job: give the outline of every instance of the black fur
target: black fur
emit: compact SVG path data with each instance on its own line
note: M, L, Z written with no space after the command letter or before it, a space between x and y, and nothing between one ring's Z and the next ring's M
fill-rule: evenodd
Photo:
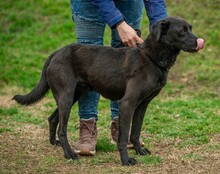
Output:
M197 38L191 31L191 26L184 19L177 17L170 17L157 22L153 27L152 31L142 45L136 48L117 48L89 45L71 44L57 51L48 58L43 69L41 78L37 86L27 95L16 95L13 99L19 103L25 105L31 104L41 99L50 88L52 91L58 107L48 119L50 130L50 140L51 144L60 144L64 151L66 159L78 159L77 155L71 148L67 139L67 125L70 112L72 106L78 99L82 93L91 90L96 90L105 97L114 100L119 100L119 136L117 144L120 154L122 165L132 165L136 164L136 160L129 157L126 147L129 133L130 124L132 121L132 126L130 140L138 154L143 155L148 155L150 151L140 146L139 137L146 109L150 102L161 90L165 86L169 70L174 64L177 56L181 50L192 52L196 52ZM55 139L58 123L59 125L58 134L59 140Z

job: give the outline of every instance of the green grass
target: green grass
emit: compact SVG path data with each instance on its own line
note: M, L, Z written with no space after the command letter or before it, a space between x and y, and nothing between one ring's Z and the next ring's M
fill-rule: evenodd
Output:
M5 119L6 117L10 117L10 120L16 122L27 123L31 123L37 125L41 125L44 120L42 120L42 118L37 117L33 117L31 113L25 112L21 112L23 111L18 110L18 108L14 108L12 107L8 109L0 108L0 112L1 118L0 117L1 123L2 123L9 120Z
M33 87L38 79L39 77L40 70L43 66L44 60L54 51L58 48L75 41L73 29L73 24L71 20L71 14L69 2L63 1L55 1L56 6L51 5L51 1L14 1L10 0L5 3L3 0L0 4L2 8L1 11L1 30L0 37L1 42L0 44L1 48L0 55L1 59L0 64L0 79L3 83L16 85L24 87ZM28 80L30 77L32 80Z
M195 1L187 0L183 1L173 0L167 0L168 15L178 15L186 19L192 24L194 33L205 39L205 48L198 53L192 54L181 52L174 67L170 70L167 85L148 107L142 130L142 138L148 148L153 150L152 156L137 156L134 151L129 150L130 155L135 157L139 162L139 168L121 168L118 153L115 145L110 144L110 120L109 101L101 98L99 105L97 156L91 158L81 157L79 162L66 161L63 157L63 153L61 149L49 146L48 134L38 133L38 131L48 132L47 117L52 113L56 106L51 93L45 97L49 102L25 107L9 103L4 104L5 97L10 98L17 93L22 92L26 93L34 87L39 79L43 65L48 56L59 48L76 41L74 26L71 17L71 12L69 1L55 0L40 0L16 1L8 0L0 2L1 9L0 14L0 97L0 116L1 158L0 173L14 173L18 170L31 173L57 173L61 167L66 173L73 170L77 173L84 171L90 173L93 168L95 173L141 173L165 170L165 164L169 163L169 154L161 150L165 149L169 151L171 147L179 153L173 154L177 160L172 162L177 165L176 172L184 168L183 173L187 173L187 165L181 168L177 167L183 165L182 160L202 162L207 159L203 153L203 148L207 153L218 154L220 149L219 141L213 141L213 137L218 137L220 130L220 62L219 56L220 42L220 26L219 22L220 16L219 0L208 1L210 0ZM78 139L78 108L76 104L72 110L68 128L69 138L72 143ZM142 39L148 35L148 21L145 16L142 23ZM110 45L110 30L107 26L105 36L105 44ZM197 149L196 153L191 151L185 153L181 152L189 149ZM25 129L27 125L32 126L30 130ZM9 162L13 153L13 163ZM23 135L30 131L29 137ZM36 139L42 137L46 139Z
M137 156L137 160L146 165L156 165L161 163L162 161L160 157L158 156L154 156L151 155L147 156Z

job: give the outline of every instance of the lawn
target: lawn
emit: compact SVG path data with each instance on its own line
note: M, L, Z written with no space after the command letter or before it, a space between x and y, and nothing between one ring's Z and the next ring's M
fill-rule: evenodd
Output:
M69 1L55 0L41 0L15 1L9 0L0 2L1 9L0 14L0 129L0 173L124 173L181 174L203 174L217 174L220 170L220 53L220 12L220 0L214 0L210 1L206 0L196 1L187 0L183 1L175 0L166 0L168 14L181 16L192 24L194 33L205 39L205 48L198 53L193 54L182 52L178 58L175 65L170 71L167 84L160 94L150 104L145 116L141 137L153 154L149 156L137 156L133 150L129 150L129 154L138 160L138 164L133 167L121 167L119 155L115 145L110 144L110 121L109 100L102 98L99 103L98 139L97 154L93 157L80 157L79 161L64 160L62 148L55 146L50 146L48 136L48 126L47 117L57 108L50 92L40 103L27 107L18 105L10 99L16 94L28 92L35 86L39 79L43 65L48 56L57 49L76 41L74 26L72 21ZM78 109L76 104L72 109L68 130L68 135L71 146L78 138ZM144 17L142 23L142 39L148 35L148 20L143 12ZM110 44L110 30L107 26L105 37L105 46Z

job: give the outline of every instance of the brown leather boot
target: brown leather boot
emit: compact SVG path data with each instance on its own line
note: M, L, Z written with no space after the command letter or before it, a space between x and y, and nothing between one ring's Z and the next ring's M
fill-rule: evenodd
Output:
M97 137L97 131L96 122L95 118L90 118L92 119L80 119L80 139L75 143L74 148L75 152L80 155L95 155L96 151Z
M112 118L114 119L112 120L110 128L111 132L112 139L111 142L113 144L117 144L118 136L118 117L114 117L116 118ZM129 139L128 141L127 148L133 148L133 145L130 141ZM140 144L143 148L144 145L144 142L140 140Z
M113 119L110 126L111 134L112 138L111 143L113 144L117 144L118 136L118 117L117 117L113 118Z

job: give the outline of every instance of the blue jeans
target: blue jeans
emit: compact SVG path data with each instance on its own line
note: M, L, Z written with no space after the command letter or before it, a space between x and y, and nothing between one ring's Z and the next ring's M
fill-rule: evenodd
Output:
M91 3L91 0L71 0L72 17L74 22L76 32L77 42L83 44L88 44L103 45L103 40L106 23L102 17L98 12L97 8ZM125 17L127 23L135 29L140 29L141 20L142 16L143 1L139 0L128 0L124 1L120 0L115 0L115 5ZM100 96L96 91L92 91L84 94L80 98L78 102L79 108L79 113L80 119L87 119L94 118L98 121L98 104ZM118 33L116 29L112 29L111 34L112 35L111 46L118 45L121 41L119 37ZM118 101L111 101L110 105L111 111L111 118L118 116Z

